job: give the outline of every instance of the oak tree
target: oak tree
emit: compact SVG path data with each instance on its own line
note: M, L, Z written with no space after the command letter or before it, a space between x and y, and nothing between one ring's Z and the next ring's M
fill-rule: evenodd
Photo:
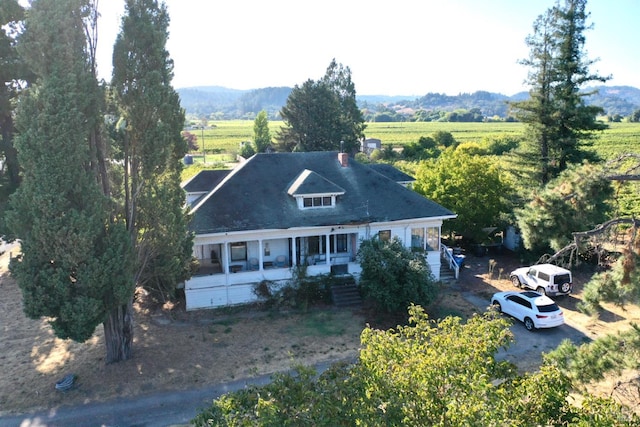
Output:
M573 390L571 379L552 363L545 364L535 373L519 374L512 364L496 356L500 349L508 346L513 338L506 319L493 312L474 316L464 323L458 316L433 321L420 306L410 306L410 324L383 331L366 327L361 336L361 349L355 364L335 364L318 376L312 368L298 368L296 374L277 374L268 385L251 385L239 391L228 393L215 400L210 407L202 410L191 423L197 426L282 425L361 426L504 426L564 425L569 426L634 426L640 421L637 415L628 412L612 400L583 394L584 400L577 403L570 397Z
M482 149L476 143L466 143L447 149L436 159L422 161L418 168L414 185L415 191L451 210L458 215L456 219L447 221L443 224L443 232L462 236L478 243L482 243L482 239L487 237L487 233L483 232L483 228L500 226L504 215L510 211L510 196L513 192L511 184L495 160L488 156L473 153Z

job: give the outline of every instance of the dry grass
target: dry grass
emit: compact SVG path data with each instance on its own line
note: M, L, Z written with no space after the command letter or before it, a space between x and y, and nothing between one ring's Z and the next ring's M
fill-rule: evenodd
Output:
M257 310L224 310L187 313L179 307L166 306L150 309L141 298L136 305L136 321L133 359L108 366L104 362L104 344L102 328L98 328L93 338L82 344L56 338L46 321L26 319L22 311L20 290L7 273L5 254L0 279L0 287L3 297L0 301L0 361L4 368L4 375L0 377L0 414L22 412L151 393L156 391L189 389L286 369L298 364L311 364L323 361L351 358L357 355L360 333L365 325L362 314L346 310L311 310L306 313L273 313ZM66 393L55 390L54 383L70 372L78 376L77 387Z
M45 320L28 320L22 312L20 291L6 269L8 257L5 253L0 259L0 289L3 297L0 301L0 362L4 368L4 375L0 379L0 414L18 413L69 405L147 394L158 391L191 389L237 379L289 369L296 364L308 365L324 361L348 359L357 356L360 345L359 336L366 323L382 329L396 326L402 319L388 319L368 310L338 310L328 307L310 310L306 313L266 311L254 308L186 312L180 305L150 306L141 294L137 300L134 356L131 360L111 365L104 364L104 345L102 329L98 328L93 338L82 344L56 338ZM470 291L488 300L493 291L513 288L504 275L513 265L514 261L507 258L500 259L491 277L488 273L488 258L471 258L457 287L445 291L437 304L427 310L433 319L452 314L466 318L478 310L461 296L463 292ZM611 308L611 319L594 320L563 306L568 316L585 327L585 331L592 337L626 327L629 320L640 321L640 309L627 307L627 311ZM70 372L78 376L77 387L65 393L54 390L54 383ZM603 388L604 395L612 390L610 383L608 388ZM527 367L527 359L518 361ZM503 271L502 277L498 277L500 267Z

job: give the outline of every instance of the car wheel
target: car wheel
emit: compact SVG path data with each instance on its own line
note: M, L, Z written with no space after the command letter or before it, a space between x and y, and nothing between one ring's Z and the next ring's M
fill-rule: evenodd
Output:
M502 310L501 305L498 301L494 301L493 303L493 307L499 312L502 313Z
M515 287L520 288L522 286L520 281L518 277L514 275L515 276L511 276L511 281L512 283Z
M542 295L546 295L546 291L544 287L539 287L535 290Z
M526 316L523 322L525 327L528 331L534 331L535 329L535 325L533 321L533 320Z
M568 293L570 290L570 284L568 283L564 283L561 287L561 291L564 293Z

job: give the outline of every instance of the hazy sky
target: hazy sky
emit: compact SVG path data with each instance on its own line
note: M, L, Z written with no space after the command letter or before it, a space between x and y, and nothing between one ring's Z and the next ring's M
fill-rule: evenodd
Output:
M517 62L530 54L524 38L531 33L534 19L555 4L555 0L290 0L165 0L171 19L168 49L175 66L174 88L214 85L238 89L301 85L308 79L316 80L322 77L332 58L350 68L357 93L363 95L423 95L429 92L454 94L484 90L510 95L529 88L523 84L528 70ZM586 52L590 59L600 59L590 70L614 77L607 85L628 85L640 87L640 57L637 46L640 35L640 0L589 0L587 6L594 28L586 32ZM124 10L124 0L98 0L102 16L99 26L99 63L101 76L109 81L111 73L111 52Z

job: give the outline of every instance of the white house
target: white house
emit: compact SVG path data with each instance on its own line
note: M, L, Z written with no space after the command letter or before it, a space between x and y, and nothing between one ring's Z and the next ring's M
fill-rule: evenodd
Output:
M399 237L407 246L423 249L434 276L439 279L440 265L440 231L443 220L455 218L455 214L364 164L359 163L344 153L330 152L256 154L217 182L212 175L210 190L192 203L190 229L195 234L193 253L200 263L200 270L184 284L188 310L247 303L255 300L254 285L264 280L282 282L292 278L292 268L307 264L307 274L351 274L357 277L361 270L356 258L360 242L378 234L381 238ZM183 185L186 190L194 180Z

